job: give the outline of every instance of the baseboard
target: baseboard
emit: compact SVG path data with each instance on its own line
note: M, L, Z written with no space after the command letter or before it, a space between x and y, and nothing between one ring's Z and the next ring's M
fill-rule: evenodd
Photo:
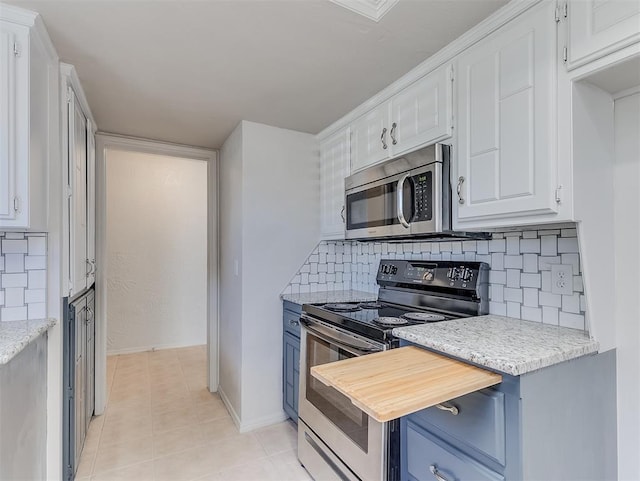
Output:
M242 433L248 432L257 429L275 424L286 420L288 417L284 411L279 412L281 413L276 413L253 420L249 422L242 422L238 427L239 431Z
M244 433L275 424L286 420L288 417L284 411L270 415L247 422L242 422L228 398L220 386L219 385L217 391L220 397L230 414L233 421L240 433Z
M195 344L192 342L184 342L186 343L167 344L148 346L143 346L121 349L111 350L107 350L107 356L115 355L128 354L160 350L173 349L178 348L191 347L201 345L206 345L206 343Z
M239 430L241 425L240 419L238 415L232 405L227 396L222 389L221 386L218 386L217 391L223 403L227 409L234 423Z

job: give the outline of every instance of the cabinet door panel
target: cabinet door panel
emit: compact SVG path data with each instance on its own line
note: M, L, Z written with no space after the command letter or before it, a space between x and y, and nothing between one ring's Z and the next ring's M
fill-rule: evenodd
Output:
M87 121L72 90L69 112L69 157L70 179L72 191L70 219L70 243L71 253L70 257L72 282L72 295L79 293L87 287L87 274L88 270L87 255Z
M460 132L457 164L459 176L464 177L462 188L463 205L456 204L460 226L471 227L474 219L496 218L557 212L557 206L553 194L557 184L557 156L555 144L556 115L555 81L557 77L556 48L556 26L552 20L554 5L547 3L535 8L483 40L460 56L459 63L460 76L459 89Z
M345 195L344 186L344 179L349 175L350 161L350 129L348 128L340 131L320 144L321 155L320 176L321 210L321 233L324 238L344 238L344 199Z
M96 227L95 218L95 137L93 133L93 127L90 121L87 121L87 190L87 201L86 205L87 211L87 258L92 265L89 275L87 277L87 287L89 287L95 282L95 271L96 267L95 262L96 257L95 248L95 231Z
M390 121L387 126L389 130L389 138L393 155L411 151L421 146L451 136L451 82L450 78L451 66L445 66L429 74L401 91L391 99L391 106ZM391 129L397 142L393 144Z
M352 142L351 171L354 172L389 158L390 152L389 147L391 144L388 121L389 115L389 102L385 103L374 109L353 123L351 127L352 135ZM383 137L383 130L385 133Z
M15 195L15 145L13 120L15 113L15 63L16 57L13 52L15 37L13 33L3 29L0 33L0 219L15 219L15 212L13 205L13 199Z
M640 3L636 0L611 0L606 2L594 0L569 1L568 11L569 31L569 52L568 67L572 68L582 65L640 40Z

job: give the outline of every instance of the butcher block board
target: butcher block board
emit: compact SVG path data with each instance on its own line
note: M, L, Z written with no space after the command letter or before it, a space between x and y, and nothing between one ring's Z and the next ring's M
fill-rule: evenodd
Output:
M502 375L413 346L399 348L311 367L312 376L348 397L354 405L379 422L386 422L461 396L502 382Z

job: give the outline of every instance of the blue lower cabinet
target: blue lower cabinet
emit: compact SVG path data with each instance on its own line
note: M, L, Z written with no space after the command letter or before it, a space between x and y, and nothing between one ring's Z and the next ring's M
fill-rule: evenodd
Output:
M404 435L406 439L406 470L404 479L414 481L431 481L435 480L458 481L470 480L477 481L504 481L504 477L449 445L411 421L406 421L404 425Z
M293 420L297 422L298 412L299 376L300 354L300 334L299 319L301 311L301 306L285 301L283 315L283 408L286 414Z

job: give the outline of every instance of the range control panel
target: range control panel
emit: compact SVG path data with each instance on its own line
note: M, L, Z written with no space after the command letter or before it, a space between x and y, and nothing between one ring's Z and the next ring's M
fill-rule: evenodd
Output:
M473 262L429 261L395 260L381 260L377 276L378 285L385 286L415 287L418 288L427 289L431 286L441 288L450 288L456 290L475 290L479 284L488 282L488 275L489 267L487 263Z

